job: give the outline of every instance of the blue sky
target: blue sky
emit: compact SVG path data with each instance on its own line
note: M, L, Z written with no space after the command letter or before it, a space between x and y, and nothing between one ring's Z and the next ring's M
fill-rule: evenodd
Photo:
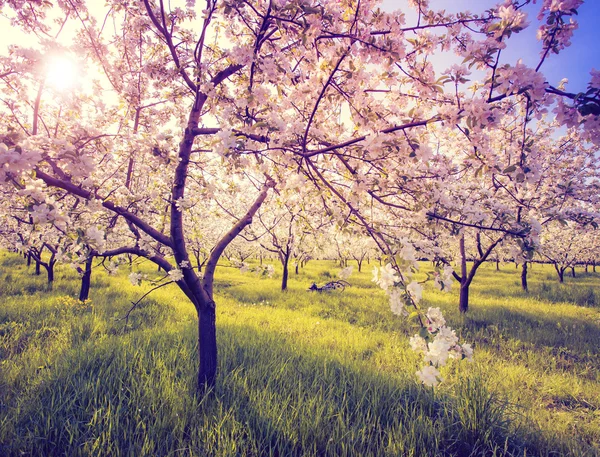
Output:
M579 28L575 33L571 46L557 55L551 55L546 61L541 70L551 84L556 85L563 78L568 78L567 90L574 92L584 91L590 78L589 71L593 68L600 70L600 0L588 0L581 6L577 19L579 23ZM507 50L503 52L501 62L513 64L520 58L528 65L535 67L540 60L541 44L535 37L538 24L537 16L542 0L538 0L537 4L527 6L528 18L530 25L527 29L509 39ZM449 12L464 11L468 10L474 13L480 13L499 2L491 0L431 0L430 5L432 9L444 9ZM382 7L387 11L399 10L407 11L408 7L405 0L383 0Z

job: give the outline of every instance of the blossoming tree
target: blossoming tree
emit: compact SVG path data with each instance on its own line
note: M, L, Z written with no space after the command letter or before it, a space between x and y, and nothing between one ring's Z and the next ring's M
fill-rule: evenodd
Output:
M408 283L394 254L403 250L407 267L413 264L411 253L382 221L371 218L374 206L410 212L429 210L430 181L441 182L453 171L444 166L429 168L440 136L462 134L476 149L489 150L485 133L497 126L506 100L518 100L526 105L526 118L553 109L559 122L580 130L583 140L598 143L599 75L595 74L588 92L577 94L549 85L539 70L548 54L566 48L575 27L570 20L582 2L543 0L540 15L546 22L538 32L544 48L536 69L521 64L501 66L500 55L511 35L528 25L521 7L530 1L508 0L480 15L431 11L426 0L411 1L417 12L416 24L407 24L403 12L389 13L379 10L377 0L344 1L284 0L207 0L201 8L193 1L168 3L154 0L131 2L110 0L102 12L115 26L115 35L101 25L105 22L91 2L60 2L51 10L49 2L4 2L14 10L14 24L43 41L36 51L16 46L1 60L5 122L0 153L0 181L10 188L26 186L34 179L44 182L44 191L65 194L111 215L109 225L128 228L132 243L106 250L103 255L131 254L146 257L166 271L197 309L199 325L199 387L215 384L217 354L213 281L218 261L224 250L251 222L272 188L299 175L314 183L333 220L342 225L350 221L359 225L390 258L392 282L384 281L397 310L402 300L412 305L421 294L420 284ZM243 180L248 204L213 247L201 277L191 268L185 221L193 198L218 199L210 185L215 176ZM81 77L81 89L59 94L47 85L43 61L62 51L87 64L88 77ZM432 368L446 361L436 345L459 353L459 346L436 312L416 314L432 339L425 358ZM429 57L439 51L454 51L464 63L439 74ZM483 72L484 77L465 92L467 65ZM59 37L69 33L77 40L67 48ZM421 375L430 381L437 376L428 367ZM461 355L469 357L469 349L462 344Z

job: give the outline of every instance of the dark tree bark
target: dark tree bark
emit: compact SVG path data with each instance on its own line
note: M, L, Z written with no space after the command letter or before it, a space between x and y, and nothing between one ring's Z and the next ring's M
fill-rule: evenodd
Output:
M47 286L48 290L52 290L53 289L54 277L54 267L56 262L54 259L54 254L49 262L40 262L41 265L46 269L47 275Z
M32 258L31 255L31 253L27 253L27 258L26 256L27 263L27 267L30 267Z
M200 309L198 313L198 319L199 365L197 383L199 391L205 388L210 388L214 386L216 378L218 358L218 348L216 342L216 315L214 301L211 306L205 306Z
M571 268L571 274L574 279L576 276L575 268L573 265Z
M459 311L462 313L466 313L469 308L469 288L479 267L485 262L486 262L493 250L503 239L502 237L494 241L485 250L482 245L480 232L476 234L477 251L479 255L477 259L474 259L473 264L469 270L467 267L467 256L465 246L465 238L463 233L459 241L459 245L461 268L461 272L460 276L454 273L454 277L460 282L459 307Z
M565 268L557 266L559 265L555 263L554 266L558 276L559 283L563 283L564 281L564 274Z
M282 292L283 291L287 290L288 284L289 268L288 270L289 258L290 257L289 253L286 253L282 255L282 259L281 259L283 270L281 288Z
M41 273L41 267L40 262L36 260L35 265L35 275L38 275L38 277Z
M467 261L465 247L465 239L464 234L462 234L459 243L459 247L461 258L461 271L460 284L459 305L459 309L460 313L465 313L468 311L469 301L469 287L470 283L467 272Z
M83 302L89 298L89 295L91 283L93 256L90 255L86 261L85 265L85 269L82 271L81 284L79 296L79 300Z
M466 313L468 311L469 303L469 288L470 284L466 283L460 285L459 307L459 311L462 313Z
M522 266L521 279L521 283L522 289L526 292L528 292L528 285L527 278L528 270L528 266L527 262L524 262Z
M54 263L49 263L47 269L47 280L49 288L52 288L54 280Z

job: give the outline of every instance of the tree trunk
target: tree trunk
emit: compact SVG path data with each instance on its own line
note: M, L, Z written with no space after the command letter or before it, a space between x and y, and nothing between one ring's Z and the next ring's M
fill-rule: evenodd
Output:
M593 272L596 273L596 264L594 261L592 266L593 268Z
M360 273L362 269L362 266L363 260L357 260L358 266L358 272Z
M295 274L298 275L299 273L299 265L298 261L295 265Z
M40 266L41 268L40 262L36 260L35 271L35 275L38 275L38 277L41 273Z
M461 283L460 290L459 306L459 310L461 313L465 313L468 311L469 301L469 284L467 283Z
M586 262L585 267L585 273L588 273L588 265Z
M556 271L557 271L559 282L559 283L563 283L564 281L564 269L559 267L555 266Z
M203 306L198 313L198 349L199 363L197 383L199 393L208 388L214 387L216 379L217 363L216 317L215 305L213 301L211 307L211 304Z
M528 284L527 280L528 266L527 262L524 262L522 266L521 280L521 284L522 288L525 292L528 292Z
M79 300L83 302L89 298L89 294L91 283L91 279L93 258L91 255L87 260L85 264L85 269L82 276L81 281L81 286L79 296Z
M54 275L54 262L50 261L45 267L47 271L47 286L48 290L52 290L53 289Z
M574 279L576 276L575 269L574 265L572 268L571 266L571 274Z
M468 311L469 299L469 283L467 273L467 262L465 246L465 238L464 233L460 236L459 244L459 248L461 260L461 280L459 302L459 309L460 313L465 313Z
M281 290L283 291L287 289L289 272L288 270L289 256L290 255L285 255L283 258L282 267L283 265L283 272L282 277Z
M27 256L27 267L30 267L31 263L31 253L28 253Z
M495 261L496 265L496 271L499 271L500 270L499 265L499 260L497 260Z

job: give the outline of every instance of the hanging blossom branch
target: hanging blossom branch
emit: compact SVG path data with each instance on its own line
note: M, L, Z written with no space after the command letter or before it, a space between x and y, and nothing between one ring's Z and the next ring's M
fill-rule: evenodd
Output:
M425 314L418 304L422 300L423 287L421 283L411 279L412 275L419 267L414 246L405 240L401 241L403 247L397 255L393 255L392 248L381 233L371 226L353 206L333 186L319 171L310 159L306 160L321 181L347 206L383 252L388 254L391 261L381 268L373 267L373 280L385 291L389 298L391 310L394 314L415 319L421 328L419 332L410 339L411 348L423 356L424 365L416 374L423 384L434 387L443 380L438 368L445 365L450 358L466 359L472 362L473 350L470 344L466 343L459 345L455 331L448 327L439 308L429 308ZM437 288L444 291L450 290L454 271L450 264L436 269L433 279Z
M391 309L394 314L416 319L421 328L419 332L410 339L410 345L412 349L423 357L423 365L416 374L423 384L434 387L444 380L438 368L446 365L449 359L466 359L472 362L473 350L470 344L466 343L460 344L455 331L446 325L446 321L439 308L428 308L426 313L418 306L422 298L423 287L421 282L413 280L409 283L412 273L418 271L418 266L415 249L411 244L405 241L398 255L394 256L391 262L382 267L373 269L373 281L379 285L388 295ZM453 268L447 265L442 269L436 269L433 280L437 288L444 291L449 291L452 284ZM413 308L410 314L407 308Z

